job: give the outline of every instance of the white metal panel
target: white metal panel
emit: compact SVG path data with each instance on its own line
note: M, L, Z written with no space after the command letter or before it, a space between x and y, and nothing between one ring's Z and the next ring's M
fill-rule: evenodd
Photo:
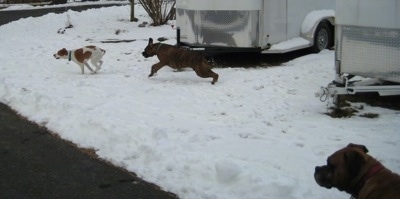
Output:
M371 27L355 26L348 26L340 25L341 35L339 42L341 43L339 50L341 55L340 59L341 63L340 66L341 72L360 76L395 82L400 83L400 29L391 29Z
M178 0L176 6L177 8L189 10L242 10L261 10L262 8L262 0L209 0Z
M349 25L369 27L394 28L400 28L400 0L336 0L336 9L337 11L336 24L345 25Z
M263 31L261 34L262 38L262 47L266 47L267 44L274 44L286 40L287 26L287 0L264 0L263 10L262 23L263 27Z
M181 29L180 36L181 41L192 45L205 46L243 47L250 48L259 47L259 30L260 10L215 10L189 10L178 8L177 11L177 26Z

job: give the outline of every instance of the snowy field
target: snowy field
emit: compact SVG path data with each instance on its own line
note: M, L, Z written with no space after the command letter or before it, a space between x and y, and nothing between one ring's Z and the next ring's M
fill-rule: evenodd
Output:
M285 63L278 67L230 68L215 68L221 79L214 85L210 84L211 79L202 79L189 69L182 72L176 72L167 67L160 70L157 76L148 79L151 65L157 62L157 57L144 59L141 54L149 38L168 37L166 43L175 44L175 31L172 27L173 23L160 27L137 28L144 21L150 21L143 9L137 5L135 13L140 22L135 23L129 22L130 6L121 6L77 12L69 11L63 14L49 14L42 17L24 19L0 26L0 101L10 106L22 115L60 135L63 139L71 141L80 147L94 149L99 157L135 173L142 178L178 195L181 199L308 199L312 198L347 199L349 195L334 189L329 190L318 186L313 178L314 166L325 164L327 156L351 142L366 145L372 154L391 170L400 173L400 135L399 130L400 112L361 104L365 108L358 113L379 113L379 118L371 119L357 116L344 119L334 119L327 116L327 104L314 97L314 93L334 79L334 51L323 51L318 54L307 55ZM82 75L78 66L72 62L54 59L53 54L61 48L74 49L85 45L96 45L106 50L103 67L98 74L91 74L87 71ZM126 40L137 39L129 43L100 43L109 39ZM70 23L74 26L63 34L56 33Z

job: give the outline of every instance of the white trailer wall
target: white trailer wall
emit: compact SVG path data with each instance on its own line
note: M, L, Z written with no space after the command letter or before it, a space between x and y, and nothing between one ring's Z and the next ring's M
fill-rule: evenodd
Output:
M177 25L181 31L180 42L197 47L229 47L269 49L272 45L289 40L302 37L302 26L307 15L314 11L331 10L335 9L335 0L177 0ZM286 50L305 48L311 46L313 39L311 35L311 39L302 39L305 43ZM318 24L319 20L314 22Z
M260 28L259 21L262 10L262 0L243 0L239 1L235 0L177 0L177 24L181 30L181 42L187 43L192 45L205 46L236 47L247 47L249 48L258 47L259 43L259 36Z
M333 10L335 7L335 0L263 0L263 19L262 21L263 25L262 46L266 46L267 43L275 44L284 41L299 37L300 37L301 33L301 28L304 21L307 15L311 12L317 10Z
M336 14L337 36L338 45L337 46L337 56L339 73L346 73L354 75L400 83L400 0L337 0Z
M400 29L400 0L337 0L336 9L336 24L368 27L387 28L391 28Z

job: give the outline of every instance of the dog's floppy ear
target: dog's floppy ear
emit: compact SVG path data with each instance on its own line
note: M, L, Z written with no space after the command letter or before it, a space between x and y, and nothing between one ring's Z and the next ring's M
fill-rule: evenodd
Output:
M344 153L344 159L345 163L348 173L351 178L355 178L359 173L366 162L363 156L363 155L356 151L348 151Z
M356 144L351 143L347 145L349 146L347 147L356 147L361 149L366 153L368 153L369 152L367 148L365 147L367 146Z
M66 48L63 48L57 52L59 55L63 56L64 55L68 55L68 52Z
M153 39L151 38L149 38L149 42L148 45L151 46L153 45Z

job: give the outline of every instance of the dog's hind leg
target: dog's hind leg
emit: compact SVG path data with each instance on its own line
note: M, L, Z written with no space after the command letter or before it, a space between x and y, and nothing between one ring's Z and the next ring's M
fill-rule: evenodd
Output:
M153 75L157 73L158 70L162 68L162 67L166 65L167 64L164 64L160 62L158 63L153 65L151 69L151 73L147 76L150 77L154 76Z
M92 73L96 73L95 72L86 61L84 64Z
M200 68L202 67L196 67L198 68L193 68L196 73L199 77L206 78L212 77L213 79L211 83L211 84L215 84L216 81L217 83L219 76L219 75L214 72L210 69L206 69L206 70Z
M211 83L211 84L215 84L218 80L219 76L216 72L215 74L210 68L209 70L209 74L210 72L211 76L213 79Z
M102 59L101 61L100 59L97 65L95 65L96 67L96 71L100 70L103 63Z
M94 74L95 73L100 70L103 63L103 62L104 61L100 60L97 62L92 60L92 62L91 60L92 64L97 68L94 70Z

